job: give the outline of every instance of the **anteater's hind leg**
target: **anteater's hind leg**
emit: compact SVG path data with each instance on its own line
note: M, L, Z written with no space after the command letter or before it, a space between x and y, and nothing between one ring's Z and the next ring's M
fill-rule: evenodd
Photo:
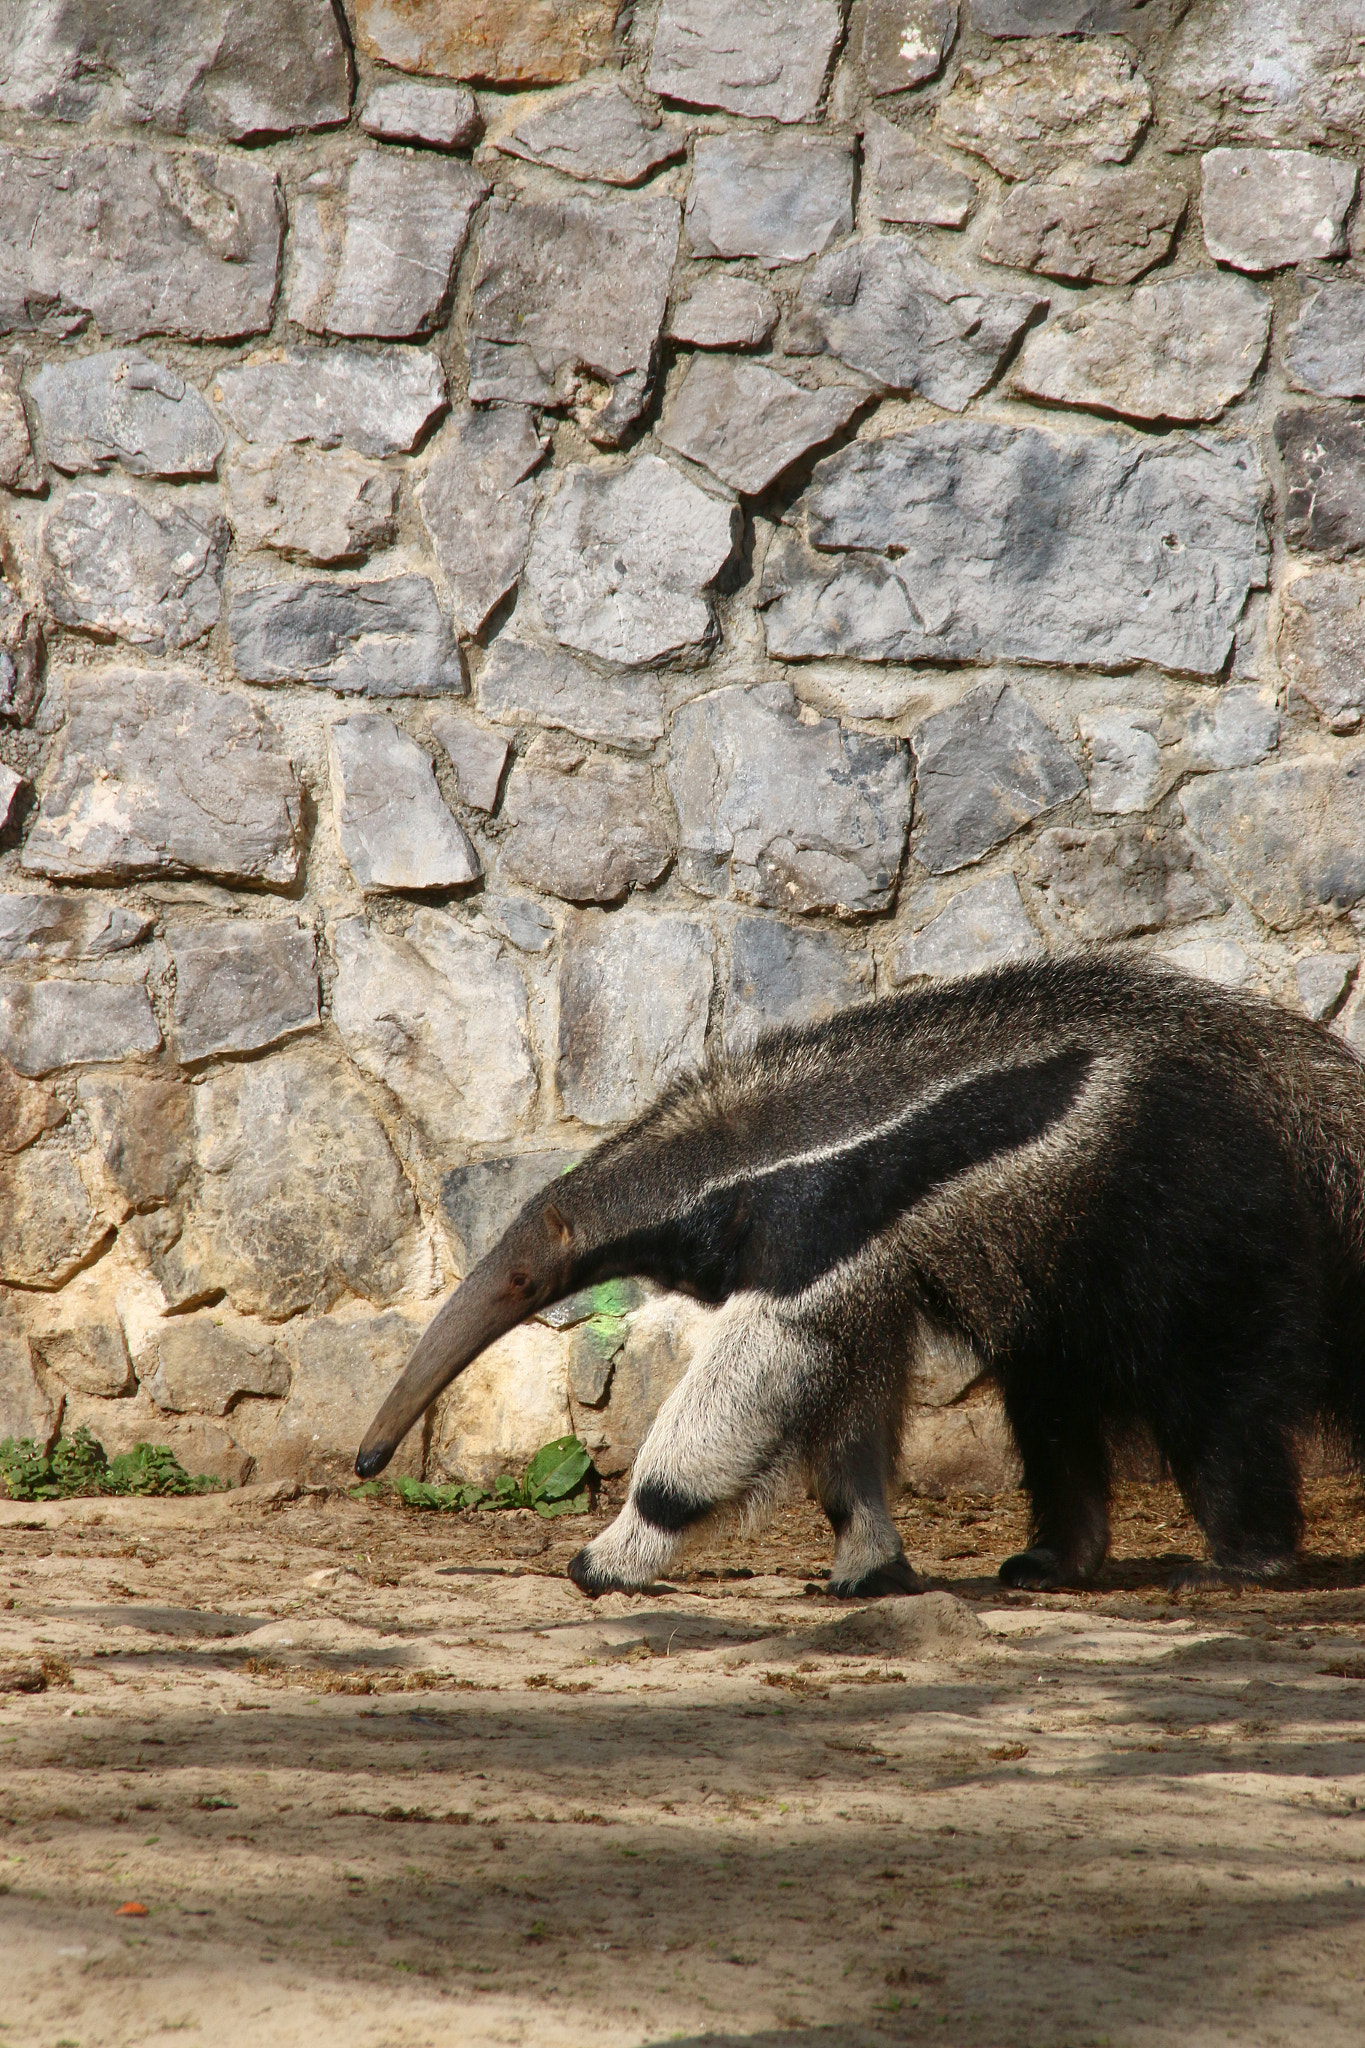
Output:
M1084 1585L1093 1579L1109 1552L1110 1462L1101 1419L1073 1385L1062 1387L1038 1358L1012 1360L1002 1373L1007 1413L1023 1465L1024 1483L1031 1497L1033 1521L1030 1548L1007 1558L999 1569L1002 1582L1015 1588L1041 1590Z
M836 1549L828 1590L840 1597L865 1597L923 1591L922 1583L906 1558L888 1506L887 1493L892 1474L890 1448L886 1432L871 1429L862 1441L822 1450L814 1474L816 1493L836 1535Z
M1207 1539L1211 1560L1176 1574L1175 1586L1255 1583L1282 1575L1290 1569L1303 1530L1296 1464L1290 1437L1280 1416L1230 1406L1219 1415L1202 1418L1195 1440L1163 1446L1175 1477Z

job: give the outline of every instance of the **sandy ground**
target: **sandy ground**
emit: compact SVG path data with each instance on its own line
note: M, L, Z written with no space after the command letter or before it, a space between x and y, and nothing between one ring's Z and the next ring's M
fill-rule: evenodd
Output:
M992 1572L1022 1535L1023 1501L904 1503L906 1545L940 1588L922 1598L842 1607L819 1588L828 1539L813 1509L793 1506L758 1538L730 1537L654 1596L585 1602L559 1574L590 1523L436 1516L262 1488L208 1501L0 1507L0 1664L7 1687L47 1674L46 1690L0 1692L0 2043L105 2048L184 2035L214 2044L632 2044L672 2039L788 2045L902 2041L1040 2048L1089 2043L1360 2043L1365 1954L1365 1515L1343 1485L1312 1487L1311 1551L1298 1584L1266 1595L1166 1595L1170 1555L1199 1549L1170 1490L1127 1488L1107 1587L1088 1597L1002 1595Z

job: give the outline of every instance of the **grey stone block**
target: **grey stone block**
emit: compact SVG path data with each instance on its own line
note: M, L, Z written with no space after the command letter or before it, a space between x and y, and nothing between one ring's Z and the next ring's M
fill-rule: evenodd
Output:
M1340 914L1365 896L1365 749L1355 748L1340 756L1317 754L1199 778L1180 791L1179 800L1186 823L1233 886L1273 929L1291 930L1323 912Z
M701 348L755 348L768 338L777 322L779 309L776 300L764 285L741 275L716 270L704 272L685 300L670 314L665 331L670 338Z
M1168 256L1187 207L1187 191L1174 175L1144 167L1098 169L1085 164L1064 164L1050 176L1024 180L1005 189L980 245L980 254L990 261L1076 282L1129 284Z
M939 103L935 124L947 142L985 158L1003 177L1016 178L1051 169L1063 157L1115 163L1127 161L1151 119L1151 92L1128 52L1118 43L1050 42L1039 40L1005 48L985 60L969 59L962 62L950 93Z
M795 929L768 917L738 917L732 930L730 974L725 996L724 1033L727 1049L734 1050L768 1028L813 1022L872 995L872 964L865 954L846 953L829 932Z
M1293 694L1303 697L1334 732L1356 731L1365 713L1365 580L1352 576L1323 571L1304 574L1285 585L1280 594L1280 620L1276 649L1278 662Z
M192 1091L178 1079L121 1074L82 1075L77 1084L77 1100L88 1118L105 1165L132 1208L148 1210L171 1201L194 1169Z
M1291 327L1284 353L1285 374L1293 387L1327 397L1365 397L1365 285L1349 281L1321 283L1304 304L1295 324Z
M4 0L0 7L0 107L72 123L102 119L113 125L149 124L168 133L204 134L237 141L343 124L349 115L351 74L346 43L333 10L312 0L261 0L248 9L225 8L220 0L178 0L173 8L109 7L98 0L60 0L60 4L31 6L27 0Z
M1242 278L1196 274L1137 288L1122 302L1090 295L1078 309L1053 318L1029 336L1010 379L1010 389L1024 396L1141 420L1207 421L1215 418L1248 387L1264 357L1272 310L1268 295Z
M356 36L361 52L404 71L506 85L552 84L572 80L610 59L621 0L577 0L568 8L559 0L405 0L397 7L389 0L356 0Z
M1214 0L1184 22L1172 44L1166 75L1171 138L1180 147L1221 141L1357 147L1365 120L1365 73L1361 69L1358 26L1351 8L1324 7L1319 0Z
M507 724L530 724L563 729L585 739L603 741L630 753L648 754L664 733L663 694L658 678L648 670L599 674L566 651L546 651L503 634L494 642L478 679L478 708L488 719Z
M673 861L673 837L655 796L652 769L646 764L591 752L561 734L542 734L531 745L509 774L500 812L506 831L500 849L500 871L529 886L572 902L613 902L656 881Z
M768 267L797 262L823 251L836 238L852 231L853 156L846 142L816 136L740 131L697 138L685 217L691 248L697 257L756 257Z
M422 1332L421 1319L393 1312L369 1316L319 1316L289 1333L288 1350L293 1354L289 1397L271 1418L270 1432L257 1455L257 1473L263 1479L285 1478L353 1485L355 1450L376 1411L390 1392ZM414 1477L422 1474L423 1430L409 1432L388 1471Z
M922 978L960 976L981 972L1009 963L1039 957L1045 950L1026 914L1014 875L999 875L961 891L944 910L898 944L890 962L890 978L895 985Z
M451 589L456 620L464 634L477 634L520 576L529 544L532 518L541 494L541 483L530 478L547 449L528 412L512 407L487 409L461 408L444 429L416 497L442 573Z
M210 394L244 440L269 445L309 442L323 448L347 447L373 457L411 451L429 424L446 409L446 382L439 359L429 351L397 347L366 350L344 344L328 348L286 348L278 358L223 368L217 374Z
M411 737L382 715L363 714L332 722L328 728L328 751L336 830L342 854L363 892L460 887L478 877L482 868L471 842L440 796L430 758Z
M534 955L543 955L555 941L557 934L554 918L548 908L531 897L485 895L480 909L484 922L491 930L504 937L519 950Z
M338 973L332 1015L354 1062L389 1089L438 1153L470 1144L507 1140L536 1101L537 1081L529 1043L526 992L520 968L497 941L439 912L424 910L413 917L402 934L381 931L356 918L339 923L334 939Z
M865 121L863 175L877 219L889 222L957 228L964 226L978 195L974 181L923 147L909 134L874 113Z
M72 362L51 362L42 366L30 381L30 397L41 423L46 459L66 472L104 471L116 463L134 474L173 478L212 475L224 445L224 434L208 404L178 373L135 350L104 352Z
M182 675L113 670L68 685L68 716L22 856L24 869L65 881L116 880L145 875L199 872L227 880L287 887L296 880L302 847L301 792L276 727L242 693L213 691Z
M553 635L565 645L607 661L645 664L710 646L718 631L709 591L733 554L743 524L738 507L698 488L658 456L641 455L624 468L604 471L575 464L564 471L558 492L542 514L527 563L526 581Z
M48 1130L59 1127L66 1119L66 1110L52 1090L23 1080L6 1061L0 1059L0 1154L15 1154L26 1149Z
M0 763L0 832L8 826L16 797L25 784L25 779L4 763Z
M1112 942L1217 915L1229 907L1229 897L1192 842L1182 832L1136 823L1087 830L1054 827L1040 834L1030 853L1026 870L1036 892L1035 905L1053 929L1069 940Z
M843 23L837 0L661 0L648 74L649 89L665 98L752 116L771 116L784 123L805 120L815 113Z
M386 1304L407 1289L416 1253L418 1211L364 1087L341 1059L331 1058L320 1048L293 1048L262 1060L223 1066L194 1088L195 1154L200 1171L181 1237L156 1263L170 1306L201 1304L222 1290L238 1311L276 1321L350 1297Z
M509 751L509 743L499 735L485 732L470 721L450 714L432 716L431 729L446 753L455 772L459 801L486 814L494 809Z
M912 742L916 759L918 827L913 850L919 863L934 874L950 872L975 862L1034 819L1079 794L1085 785L1080 769L1060 740L1017 692L1005 684L982 683L968 692L957 705L928 717L915 732Z
M474 94L465 87L401 80L379 84L370 90L359 119L362 131L378 139L397 143L420 144L445 150L472 148L484 131Z
M239 450L228 465L225 478L229 519L241 548L262 548L318 566L356 562L396 538L399 478L346 453L289 448L268 452L248 448Z
M440 1213L465 1273L492 1248L528 1200L543 1190L551 1189L557 1177L569 1171L583 1155L579 1150L533 1150L474 1162L446 1173L441 1182Z
M13 1158L0 1157L0 1284L50 1291L65 1285L113 1235L112 1222L94 1207L71 1154L57 1138L44 1139Z
M674 717L668 779L679 820L682 877L706 894L733 894L778 910L854 915L880 909L888 902L900 868L910 816L910 765L902 741L843 730L834 719L803 720L786 685L770 684L755 688L729 687L684 705Z
M856 59L868 91L875 97L901 92L938 76L957 34L959 10L955 0L865 0Z
M42 490L44 479L35 459L28 421L20 391L21 362L17 357L0 363L0 487L13 492L32 493Z
M99 1317L83 1319L79 1327L34 1332L33 1349L46 1371L53 1373L73 1391L104 1399L119 1398L136 1392L136 1384L123 1331L116 1313L111 1311Z
M266 331L271 324L284 222L283 208L273 171L248 158L97 143L67 149L51 145L0 150L0 329L66 336L93 322L109 341L166 333L190 340L230 339Z
M677 1072L701 1062L714 977L713 940L703 922L681 916L628 910L611 917L583 916L567 925L560 964L557 1087L566 1114L594 1127L608 1126L643 1111Z
M0 1438L31 1439L44 1446L49 1444L58 1427L58 1412L54 1403L39 1385L33 1366L31 1350L27 1336L16 1322L7 1317L0 1324Z
M320 1024L315 938L313 932L292 920L260 921L235 918L167 930L167 943L177 975L173 1013L174 1046L181 1063L189 1064L212 1056L260 1050Z
M822 258L803 281L787 331L788 352L813 354L825 349L888 390L919 392L947 410L959 411L993 379L1005 357L1046 302L1029 295L987 292L930 265L904 238L888 236L856 241Z
M292 203L294 274L288 304L289 319L313 333L398 339L428 334L445 312L455 266L466 243L470 219L490 188L468 165L431 156L370 149L345 166L328 164L307 175Z
M157 1334L157 1363L155 1373L145 1378L148 1394L159 1407L171 1413L196 1412L225 1416L243 1396L281 1398L290 1390L290 1367L273 1340L247 1325L207 1312L165 1321Z
M1214 258L1244 271L1263 272L1301 262L1341 256L1346 251L1345 219L1355 195L1358 173L1355 164L1298 151L1218 148L1207 153L1202 160L1202 208L1204 243Z
M1183 767L1198 773L1252 766L1278 748L1281 721L1273 699L1252 685L1232 685L1197 703L1191 712L1181 753Z
M1175 779L1173 763L1163 761L1163 750L1158 738L1162 722L1159 714L1116 707L1081 716L1077 722L1087 755L1086 770L1091 809L1098 815L1123 815L1147 811Z
M459 652L429 578L411 574L365 581L315 580L235 590L229 604L229 630L234 666L244 680L260 683L304 682L346 693L384 697L464 694L466 687Z
M157 1050L162 1035L151 1010L144 981L126 984L49 978L33 983L0 976L0 1055L22 1075L39 1076L72 1066L125 1059Z
M496 138L499 150L574 177L627 186L639 183L655 168L686 153L686 132L678 122L664 120L632 99L614 80L553 97L537 108L521 114L514 127Z
M1365 413L1288 408L1274 419L1274 437L1283 465L1285 488L1285 538L1290 547L1336 560L1365 548Z
M543 199L494 195L482 228L469 323L469 396L472 401L568 406L593 441L615 446L648 402L678 237L678 202L661 191L607 198L577 194Z
M870 402L870 394L861 386L828 386L810 392L761 364L705 355L693 361L656 431L660 442L705 467L725 485L748 496L764 491L790 464L843 431L860 408Z
M118 637L158 653L182 649L203 638L216 625L221 607L222 572L230 536L216 494L186 492L143 494L108 487L70 490L50 511L43 525L44 592L53 615L64 624Z
M1159 442L1118 433L1071 434L973 421L927 426L853 444L820 462L788 517L809 529L811 549L785 528L766 556L760 590L770 655L800 660L838 655L885 660L1021 660L1120 668L1135 660L1205 675L1222 670L1249 590L1267 580L1268 546L1263 521L1267 487L1250 443L1172 435ZM897 550L891 562L868 551Z
M1298 961L1295 968L1296 985L1305 1013L1317 1021L1324 1021L1334 1015L1344 999L1359 962L1359 954L1352 952L1329 952L1309 954Z

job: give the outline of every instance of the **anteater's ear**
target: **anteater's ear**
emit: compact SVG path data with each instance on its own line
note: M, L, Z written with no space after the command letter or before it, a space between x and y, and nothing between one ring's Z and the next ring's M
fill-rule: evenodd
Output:
M573 1235L572 1227L555 1205L552 1203L547 1205L544 1214L544 1221L548 1232L565 1249L571 1243Z

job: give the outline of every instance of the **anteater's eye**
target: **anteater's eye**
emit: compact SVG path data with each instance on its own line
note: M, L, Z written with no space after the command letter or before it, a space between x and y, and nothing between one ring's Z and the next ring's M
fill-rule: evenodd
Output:
M509 1284L515 1290L522 1291L527 1289L530 1284L528 1277L524 1272L515 1271L510 1275Z

